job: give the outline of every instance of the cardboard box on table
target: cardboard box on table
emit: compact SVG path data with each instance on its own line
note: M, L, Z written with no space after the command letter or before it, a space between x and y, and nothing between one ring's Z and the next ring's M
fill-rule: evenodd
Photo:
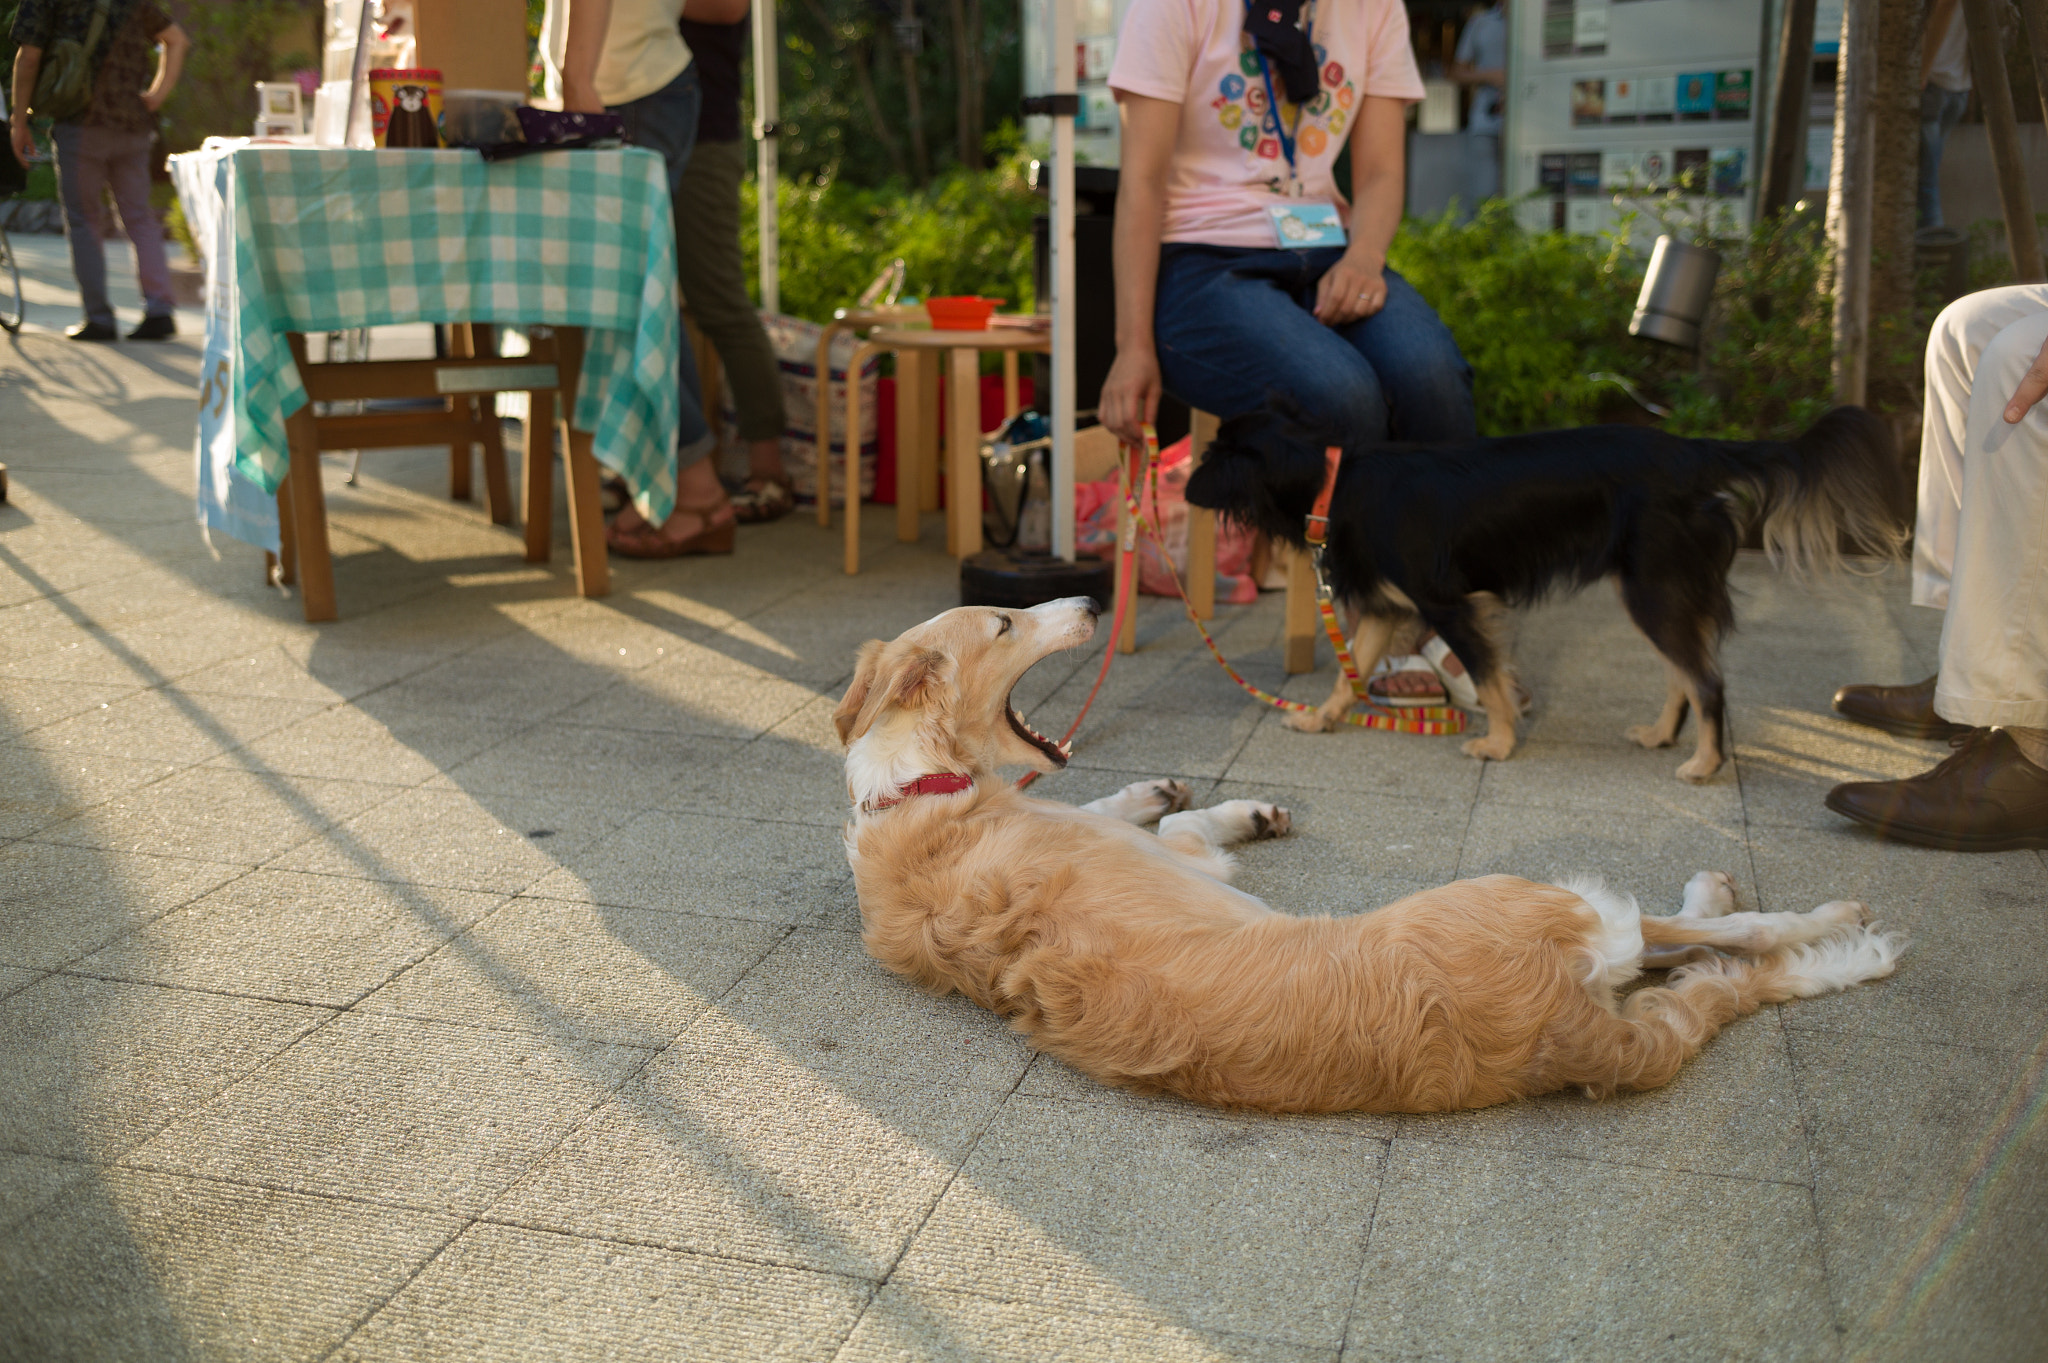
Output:
M525 0L414 0L418 66L441 70L444 90L490 90L523 92L527 89L528 61Z

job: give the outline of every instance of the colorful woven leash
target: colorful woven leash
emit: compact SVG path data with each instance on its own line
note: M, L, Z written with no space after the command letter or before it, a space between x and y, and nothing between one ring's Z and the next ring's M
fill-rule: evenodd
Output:
M1335 610L1322 559L1328 511L1341 451L1333 446L1326 453L1327 467L1325 483L1309 521L1308 534L1319 612L1341 668L1363 710L1347 712L1342 721L1361 727L1428 736L1463 733L1467 720L1463 711L1453 706L1384 707L1371 699L1365 681L1359 674ZM1147 424L1143 449L1127 446L1126 451L1144 461L1140 478L1123 477L1123 494L1133 527L1141 529L1157 548L1189 618L1220 667L1248 695L1277 709L1307 713L1319 707L1278 697L1249 681L1230 664L1187 599L1187 592L1160 535L1131 493L1133 486L1148 479L1157 508L1158 439L1154 428ZM1134 543L1118 546L1128 567Z

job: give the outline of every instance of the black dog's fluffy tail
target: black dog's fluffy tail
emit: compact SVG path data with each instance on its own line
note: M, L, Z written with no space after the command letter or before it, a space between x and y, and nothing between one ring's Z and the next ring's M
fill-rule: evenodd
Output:
M1759 522L1762 544L1773 563L1796 574L1840 569L1843 539L1887 560L1901 556L1907 535L1897 513L1899 467L1889 430L1879 418L1859 407L1843 406L1830 411L1792 442L1726 442L1719 449L1740 472L1727 485L1739 495L1751 523Z

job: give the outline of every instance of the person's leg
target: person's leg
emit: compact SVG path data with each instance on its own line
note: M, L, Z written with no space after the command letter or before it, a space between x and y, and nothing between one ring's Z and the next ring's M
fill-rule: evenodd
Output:
M1155 313L1155 339L1165 390L1194 408L1225 419L1262 407L1270 390L1284 392L1316 416L1353 438L1384 440L1387 428L1387 406L1373 368L1344 338L1315 319L1302 300L1313 300L1313 283L1335 261L1337 251L1182 249L1163 252Z
M106 165L108 179L124 228L135 250L139 287L145 299L145 319L170 320L175 310L162 227L149 202L150 179L148 161L154 135L146 133L104 134L110 143Z
M116 320L108 295L101 217L101 197L106 183L104 162L98 158L98 137L81 125L59 122L51 131L67 238L86 326L113 330Z
M1947 91L1929 83L1921 92L1916 201L1918 228L1937 227L1942 225L1939 189L1939 168L1947 130L1942 121Z
M685 171L675 199L679 268L685 304L695 323L716 348L736 397L739 435L749 446L750 476L787 482L781 459L781 439L785 423L781 375L775 353L748 293L746 267L739 247L739 188L746 164L746 144L737 141L698 143Z
M1416 290L1392 268L1386 269L1387 301L1379 312L1343 328L1342 337L1371 365L1388 407L1388 435L1395 440L1427 442L1467 441L1477 435L1471 371L1448 328Z

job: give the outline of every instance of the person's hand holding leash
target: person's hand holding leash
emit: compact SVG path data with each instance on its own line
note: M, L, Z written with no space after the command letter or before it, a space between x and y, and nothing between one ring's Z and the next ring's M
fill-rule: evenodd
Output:
M10 140L14 154L18 161L25 166L31 163L35 158L35 147L27 116L22 116L13 122L10 132Z
M1327 326L1340 327L1375 314L1385 305L1387 294L1383 259L1368 255L1355 246L1324 274L1318 284L1314 315Z
M2004 410L2003 418L2008 425L2016 425L2048 392L2048 342L2042 347Z
M1154 422L1163 386L1155 350L1134 346L1120 346L1100 393L1098 411L1099 422L1128 444L1137 445L1143 442L1143 427Z

